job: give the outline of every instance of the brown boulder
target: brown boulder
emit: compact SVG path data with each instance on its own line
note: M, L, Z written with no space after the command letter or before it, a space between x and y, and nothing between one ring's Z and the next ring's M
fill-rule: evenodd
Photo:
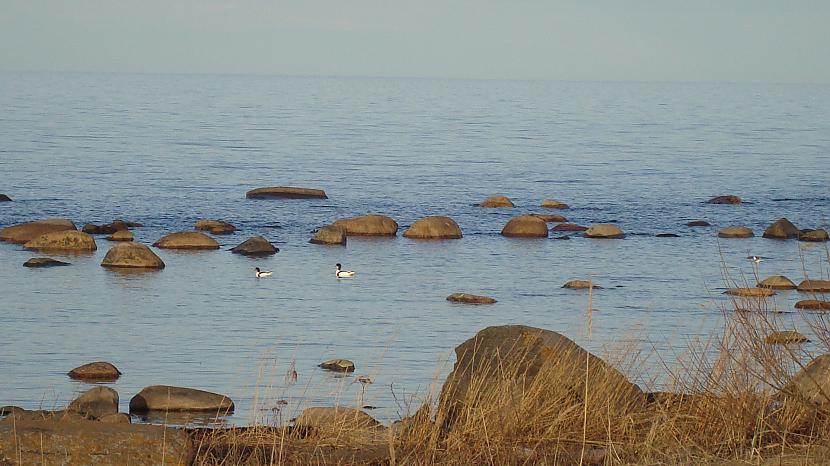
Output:
M216 235L231 234L237 230L235 226L227 222L221 220L205 219L201 219L196 222L195 227L196 230L204 231L208 231L212 234Z
M539 206L543 208L558 209L567 209L570 207L566 203L556 200L543 200Z
M164 268L165 264L156 254L145 245L137 242L123 242L112 247L107 253L101 265L105 267L122 268L146 268L159 269Z
M743 203L740 197L732 195L725 195L723 196L718 196L711 199L706 202L709 204L730 204L734 205Z
M98 361L82 365L71 370L67 375L72 379L94 381L113 381L119 378L122 373L111 363L102 361Z
M814 300L800 300L795 305L795 309L816 310L830 310L830 301Z
M478 207L489 208L511 208L515 207L512 201L508 197L504 196L491 196L480 203Z
M345 359L333 359L321 363L317 366L327 370L347 373L354 372L355 366L353 362L349 360Z
M548 237L549 232L546 223L538 217L531 215L521 215L512 218L501 231L501 235L509 237Z
M723 238L747 238L755 236L753 232L750 228L741 226L732 226L719 230L718 237Z
M93 237L85 233L74 230L65 230L63 231L56 231L44 234L25 243L24 246L27 249L42 251L62 251L85 252L91 252L97 250L97 246Z
M568 222L567 218L563 216L555 214L532 214L547 223L553 223Z
M345 246L347 242L347 237L345 231L338 226L332 225L327 225L319 228L313 235L309 242L314 244L337 245L341 245Z
M367 215L337 220L332 225L342 228L348 236L396 236L398 229L398 224L391 218L384 215L371 214Z
M114 414L118 413L119 397L117 392L113 389L109 387L95 387L83 393L69 404L68 410L97 419L106 415Z
M251 190L246 193L246 198L257 199L280 198L298 199L305 198L319 198L326 199L327 195L323 190L317 189L293 187L264 187Z
M132 420L130 415L126 413L115 413L101 416L98 421L102 423L121 424L131 424Z
M774 331L765 338L765 343L770 345L777 344L797 344L809 342L810 340L805 336L796 331Z
M793 290L797 288L796 284L787 277L780 275L769 277L759 282L756 286L760 288L767 288L775 290Z
M449 217L443 216L431 216L420 219L415 222L404 232L403 236L407 238L418 239L457 239L462 238L462 232L459 226L454 220Z
M132 233L128 230L119 230L114 233L106 238L107 240L112 241L133 241L134 237Z
M313 407L304 409L301 413L294 421L295 427L325 430L347 430L373 428L377 428L381 427L380 423L369 415L362 411L352 408L341 406L334 407Z
M611 224L594 224L584 232L584 235L589 238L602 239L616 239L623 238L625 235L622 230L615 225Z
M580 225L568 223L561 223L561 224L554 226L552 231L562 232L560 231L569 232L582 232L587 230L589 228Z
M462 303L475 304L492 304L498 302L494 298L483 296L464 293L453 293L446 298L447 301Z
M804 280L798 285L797 290L803 292L825 293L830 292L830 280Z
M225 414L234 411L234 402L227 396L196 389L170 386L157 385L144 388L130 400L129 407L130 413L141 413L151 411L189 412L215 412L219 414Z
M267 239L261 236L255 236L250 238L230 250L234 253L249 256L263 256L276 254L280 250L274 247Z
M826 242L830 240L830 236L826 230L822 229L817 229L815 230L808 230L801 233L798 237L798 241L813 242Z
M76 230L76 226L68 219L53 218L34 221L16 225L0 229L0 241L5 241L15 243L23 244L47 233L68 230Z
M796 227L786 218L781 218L766 228L763 234L763 238L776 239L782 239L797 238L802 232Z
M805 401L825 411L830 411L830 395L827 391L827 387L830 387L830 354L825 354L817 357L809 363L793 376L791 380L782 388L780 394L786 397L794 397L800 400Z
M220 245L215 239L201 232L188 231L169 234L161 238L152 245L163 249L176 249L199 250L219 249Z
M772 296L776 294L772 289L766 288L759 288L735 288L729 289L723 292L723 294L734 296L745 297L768 297Z

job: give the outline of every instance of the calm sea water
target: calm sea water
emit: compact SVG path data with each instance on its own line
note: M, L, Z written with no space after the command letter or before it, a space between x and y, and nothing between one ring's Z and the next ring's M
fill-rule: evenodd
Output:
M622 345L654 349L669 362L693 340L718 333L724 263L733 275L755 273L747 254L770 256L759 268L759 275L785 274L797 282L803 278L802 263L813 278L829 274L825 247L762 239L717 240L714 228L690 229L683 224L698 217L718 226L745 224L760 232L771 222L784 215L801 228L827 226L830 215L830 87L812 86L713 84L515 82L495 81L0 73L0 190L15 200L0 206L0 226L46 217L69 217L79 225L122 218L145 224L133 234L148 245L166 233L190 229L198 218L222 218L240 227L234 235L217 237L223 250L193 253L156 251L168 265L162 272L123 274L98 266L110 244L100 237L96 255L69 257L72 267L37 270L21 267L24 260L37 255L17 245L0 244L0 309L4 330L0 339L0 405L58 408L87 386L66 378L67 370L94 359L112 361L125 373L116 384L123 408L142 387L155 384L183 385L229 394L238 404L231 422L242 423L270 415L279 398L289 401L279 414L288 419L304 406L338 402L378 406L373 415L394 420L414 394L425 395L430 383L442 380L454 360L452 349L484 326L517 322L559 331L602 355ZM312 229L340 218L374 212L390 215L404 227L424 215L451 215L461 225L465 238L455 241L351 238L346 248L307 244ZM497 234L512 215L533 211L547 197L571 204L563 213L576 223L617 222L629 235L623 240L598 241L575 237L570 241L506 239ZM247 200L246 190L275 184L325 188L329 200ZM318 370L317 363L333 357L349 358L374 381L362 397L360 383ZM226 251L255 233L266 236L282 248L276 257L252 260ZM606 288L594 293L593 337L586 337L587 293L560 288L566 280L589 277ZM490 307L448 304L444 297L455 291L487 294L500 300ZM492 194L510 195L516 209L480 209L473 205ZM740 206L714 206L701 203L719 194L737 194L750 202ZM357 279L337 281L333 274L336 261L358 271ZM781 309L790 310L798 294L784 291L775 298ZM273 279L255 280L254 266L275 270ZM300 378L291 386L284 375L294 364ZM654 357L646 372L661 376ZM655 238L661 232L676 232L680 238Z

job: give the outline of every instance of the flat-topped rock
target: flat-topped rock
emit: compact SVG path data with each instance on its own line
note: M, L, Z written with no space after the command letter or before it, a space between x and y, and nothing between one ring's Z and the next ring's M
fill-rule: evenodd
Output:
M129 401L129 409L130 413L142 413L150 411L195 412L215 412L220 415L231 412L235 409L233 401L227 396L206 391L190 388L160 385L155 385L143 389Z
M557 200L548 199L541 201L540 207L544 208L557 209L568 209L569 205L563 202Z
M798 285L797 290L801 292L805 292L826 293L830 292L830 280L811 280L807 279L809 280L804 280Z
M508 197L504 196L491 196L480 203L478 207L489 208L511 208L515 207L512 201Z
M574 289L587 289L591 288L596 289L601 289L603 288L590 281L586 280L572 280L565 283L561 288Z
M309 242L314 244L335 245L341 245L345 246L347 242L346 232L341 227L334 225L325 225L327 226L320 227L313 235Z
M689 222L688 223L687 221L686 226L693 227L707 227L712 225L707 221L703 220L694 220Z
M551 231L562 232L583 232L589 228L587 227L576 224L568 223L562 223L553 227Z
M143 244L135 242L122 242L112 247L107 253L101 265L105 267L120 268L136 268L161 269L165 267L164 263L150 248Z
M363 411L352 408L341 406L334 407L312 407L304 409L294 421L295 427L337 431L348 431L358 429L377 428L381 426L379 422Z
M31 250L46 251L90 252L97 250L97 245L94 239L91 235L75 230L64 230L62 231L55 231L44 234L25 243L24 247Z
M246 198L257 199L280 198L296 199L309 198L319 198L324 199L328 198L326 194L323 190L319 189L296 187L264 187L251 190L246 193Z
M0 241L12 242L13 243L23 244L43 235L52 232L70 230L76 230L77 228L71 220L58 218L51 218L49 219L43 219L16 225L0 229Z
M367 215L337 220L332 224L345 230L346 235L353 236L396 236L398 229L398 224L391 218L385 215L372 214Z
M830 310L830 301L818 300L803 300L796 302L795 307L796 309L813 310Z
M470 304L492 304L497 302L497 300L493 298L485 296L463 293L453 293L446 298L447 301Z
M725 291L722 293L731 296L748 297L768 297L772 296L776 294L772 289L766 288L759 288L732 288Z
M0 193L0 202L11 202L12 200L8 195Z
M199 219L195 225L195 229L201 231L208 231L212 234L217 235L233 234L237 228L233 225L225 221L212 219Z
M537 216L529 215L520 215L510 219L501 232L501 236L512 237L522 237L524 238L539 237L547 238L549 233L546 222Z
M164 249L208 250L213 249L219 249L220 245L215 239L201 232L191 231L186 231L169 234L161 238L153 244L153 246Z
M556 223L567 222L568 220L567 218L561 215L555 214L532 214L541 219L547 223Z
M768 335L764 340L766 344L797 344L809 342L810 340L805 336L796 331L775 331Z
M808 230L803 232L798 236L798 240L806 242L826 242L830 240L830 236L825 229L817 229L813 230Z
M793 290L797 288L797 285L787 277L782 275L775 275L767 278L759 282L756 286L760 288L767 288L775 290Z
M70 263L57 260L51 258L41 257L33 258L26 261L23 266L27 267L36 268L40 268L60 266L66 266L71 265Z
M621 229L615 225L611 224L594 224L583 233L585 237L597 239L616 239L623 238L625 235Z
M708 204L729 204L734 205L741 204L743 200L739 197L734 195L725 195L721 196L714 197L707 201Z
M122 373L111 363L103 361L98 361L96 362L88 363L75 368L68 372L68 376L73 379L101 382L106 381L113 381L118 379Z
M420 219L415 222L404 232L403 236L407 238L418 239L457 239L462 238L462 232L458 224L452 218L444 216L431 216Z
M753 232L750 228L742 226L732 226L721 229L718 233L718 237L723 238L747 238L755 236Z
M328 370L347 373L354 372L355 366L353 362L349 360L345 359L333 359L331 360L325 361L319 364L318 367Z
M802 232L786 218L781 218L766 228L763 234L763 238L774 239L784 239L797 238Z
M104 239L111 241L133 241L134 237L132 233L128 230L119 230Z
M104 416L118 413L119 399L118 393L113 389L109 387L95 387L83 393L69 404L68 410L87 416L95 418L99 418Z
M253 236L230 250L234 253L249 256L264 256L276 254L279 250L279 249L275 247L265 238L261 236Z

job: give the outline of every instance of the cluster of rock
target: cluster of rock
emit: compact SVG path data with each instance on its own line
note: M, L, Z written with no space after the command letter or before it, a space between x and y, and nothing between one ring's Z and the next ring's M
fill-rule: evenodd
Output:
M484 208L514 208L515 206L511 199L506 196L500 195L494 195L479 203L478 206ZM540 208L557 209L568 209L569 207L567 204L557 200L543 200L539 206Z
M762 236L769 239L785 240L794 238L800 241L811 242L824 242L828 241L828 232L823 229L808 229L800 230L787 219L781 218L770 225L766 228ZM719 231L718 236L722 238L746 238L754 236L754 232L750 228L743 226L732 226L724 228Z

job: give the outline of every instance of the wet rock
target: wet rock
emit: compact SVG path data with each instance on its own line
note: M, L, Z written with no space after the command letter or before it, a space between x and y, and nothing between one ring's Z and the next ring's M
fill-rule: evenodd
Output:
M718 236L721 238L747 238L755 236L753 232L750 228L742 226L733 226L731 227L727 227L719 231Z
M568 221L566 217L560 215L554 214L532 214L547 223L559 223Z
M115 220L109 224L99 225L90 223L86 224L82 227L82 231L88 234L113 234L119 231L127 230L132 227L142 225L140 224L129 222L122 220Z
M59 231L72 230L76 230L76 226L68 219L53 218L34 221L16 225L0 229L0 241L12 242L13 243L23 244L47 233Z
M787 397L794 397L800 401L805 401L825 411L830 411L830 398L828 398L827 387L830 387L830 353L816 357L803 368L793 376L791 380L782 388L780 395Z
M178 232L167 235L161 238L153 244L153 246L164 249L208 250L213 249L219 249L220 245L215 239L201 232L194 232L187 231L183 232Z
M570 207L566 203L556 200L552 200L548 199L541 202L540 207L544 208L557 209L567 209Z
M46 233L25 243L24 246L26 249L42 251L61 251L84 252L91 252L97 250L97 246L93 237L85 233L74 230L65 230Z
M655 235L655 236L659 238L676 238L681 236L673 233L660 233Z
M128 230L120 230L105 238L110 241L133 241L134 237L132 233Z
M96 387L86 391L70 403L68 409L83 415L98 418L118 412L119 397L117 392L113 389L108 387Z
M706 202L709 204L730 204L734 205L741 204L742 200L740 197L732 195L725 195L723 196L718 196L711 199Z
M687 223L686 224L687 226L692 227L707 227L712 225L708 222L704 220L695 220Z
M315 244L337 245L341 245L345 246L347 242L346 232L340 227L333 225L328 225L320 228L315 232L309 242Z
M415 222L404 232L403 236L407 238L418 239L457 239L462 238L462 232L459 226L454 220L449 217L443 216L431 216L420 219Z
M511 208L515 207L512 201L508 197L504 196L491 196L480 203L479 206L485 208Z
M353 362L349 360L345 359L332 359L319 364L319 368L320 367L327 370L338 372L350 373L355 371L355 366Z
M830 280L804 280L798 285L797 290L801 292L826 293L830 292Z
M261 236L253 236L230 250L234 253L249 256L264 256L276 254L280 250L274 247L267 239Z
M767 278L759 282L756 286L760 288L767 288L775 290L793 290L797 288L796 284L789 279L785 276L779 275L775 275Z
M768 297L772 296L776 294L772 289L766 288L759 288L736 288L728 289L722 293L731 296L748 297Z
M766 228L763 234L763 238L776 239L782 239L797 238L802 232L786 218L781 218Z
M124 242L115 245L108 251L101 265L105 267L122 268L138 268L161 269L165 266L164 262L151 250L146 245L135 242Z
M149 411L201 412L214 412L218 414L233 412L235 403L227 396L196 389L171 386L157 385L144 388L130 400L129 409L130 413L141 413Z
M98 361L82 365L71 370L67 375L72 379L92 381L100 382L105 381L113 381L118 379L122 373L111 363L102 361Z
M553 227L552 231L563 232L581 232L585 231L589 228L575 224L567 223L562 223Z
M0 202L11 202L12 200L9 196L4 194L0 193Z
M229 223L221 220L207 219L201 219L196 222L195 229L201 231L208 231L212 234L217 235L231 234L236 231L236 227Z
M534 237L548 237L549 232L546 223L538 217L531 215L522 215L511 218L501 232L501 236L512 237L523 237L527 238Z
M295 427L323 430L348 430L357 429L376 428L381 426L379 422L363 411L352 408L340 406L334 407L313 407L304 409L301 413L294 421Z
M108 414L103 416L98 419L99 422L109 424L131 424L132 420L130 415L126 413L117 413L113 414Z
M391 218L384 215L371 214L367 215L337 220L332 225L342 228L348 236L396 236L398 229L398 224Z
M797 344L809 342L810 340L805 336L796 331L775 331L768 335L764 340L766 344Z
M475 304L492 304L498 301L490 297L477 295L464 293L453 293L446 298L447 301L462 303Z
M565 283L561 288L574 289L587 289L591 288L596 289L602 289L602 287L595 284L595 282L592 286L592 282L587 280L572 280Z
M615 225L611 224L594 224L589 229L585 230L584 235L589 238L602 239L616 239L623 238L625 235L622 230Z
M830 310L830 301L816 300L800 300L795 305L795 309L814 310Z
M71 265L70 263L57 260L50 258L40 257L32 258L26 261L23 265L26 267L38 268L60 266L66 266Z
M823 229L818 229L814 230L808 230L802 233L798 237L798 241L813 242L827 242L830 238L827 231Z
M285 198L293 199L314 198L326 199L328 195L322 190L318 189L295 187L264 187L251 190L246 193L246 197L252 199Z

